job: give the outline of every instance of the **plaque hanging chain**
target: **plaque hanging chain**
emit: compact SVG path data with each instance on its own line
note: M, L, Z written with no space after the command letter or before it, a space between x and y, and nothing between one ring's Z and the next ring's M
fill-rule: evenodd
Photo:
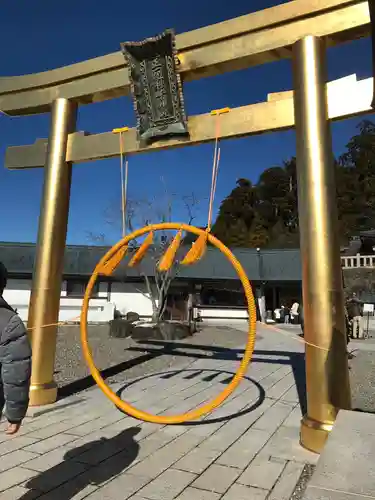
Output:
M123 133L129 131L128 127L119 128L113 129L113 133L119 133L120 161L120 166L121 188L121 202L122 224L122 236L124 237L126 234L126 219L127 197L128 173L128 160L127 155L124 154L123 143Z
M128 172L128 157L123 155L122 131L120 134L120 141L121 147L120 151L121 159L120 157L121 165L121 181L122 203L122 236L124 237L126 233L126 216L127 194Z
M191 265L199 261L203 256L207 250L208 236L211 231L212 226L213 208L217 182L218 170L221 152L219 143L220 137L220 127L221 115L230 111L230 107L211 111L211 115L216 116L215 131L215 142L213 159L212 174L210 193L207 226L206 231L199 236L193 244L191 248L180 263L183 265Z
M220 125L221 125L220 121L221 115L230 111L229 107L211 111L211 115L216 115L215 136L215 141L213 161L212 172L211 186L210 193L209 206L207 227L207 231L210 232L212 227L213 206L216 190L218 171L220 160L221 153L220 142L220 131L221 133Z

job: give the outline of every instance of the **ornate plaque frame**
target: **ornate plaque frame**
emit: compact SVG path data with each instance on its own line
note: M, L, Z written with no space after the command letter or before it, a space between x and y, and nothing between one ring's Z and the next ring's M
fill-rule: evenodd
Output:
M181 79L176 69L178 62L175 45L175 35L173 29L168 29L158 36L146 39L140 42L127 42L121 43L121 48L128 65L132 96L137 117L137 127L140 141L148 143L155 140L178 135L188 135L187 122L184 106Z

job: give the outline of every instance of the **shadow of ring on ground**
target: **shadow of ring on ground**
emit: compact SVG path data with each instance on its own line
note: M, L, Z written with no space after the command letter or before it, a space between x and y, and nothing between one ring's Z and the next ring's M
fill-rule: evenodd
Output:
M259 392L258 399L249 406L240 410L239 412L229 414L222 417L208 419L207 417L203 420L184 422L183 425L190 426L208 425L209 424L219 423L234 419L252 412L262 404L265 398L265 390L259 382L249 377L244 376L241 383L246 381L256 386ZM215 373L215 376L222 374L228 374L228 378L220 382L227 385L236 373L225 370L205 369L181 369L179 370L174 370L163 372L154 373L134 380L126 384L115 393L121 398L124 391L128 388L134 385L141 380L148 379L153 377L170 378L183 374L187 374L196 373L201 374L204 372L208 372ZM120 412L125 413L121 409L117 407ZM156 386L154 390L158 390Z

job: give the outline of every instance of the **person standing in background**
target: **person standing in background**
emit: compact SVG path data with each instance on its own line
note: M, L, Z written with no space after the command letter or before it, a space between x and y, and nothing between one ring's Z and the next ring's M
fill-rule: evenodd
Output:
M281 313L282 312L280 308L276 308L274 311L274 318L276 323L280 323L281 321L282 316Z
M295 301L292 306L290 312L290 316L293 324L298 324L298 319L299 315L298 310L299 312L299 303L296 301Z
M301 329L302 333L301 336L304 337L304 313L303 304L300 304L299 309L299 317Z
M351 322L352 328L352 338L363 339L364 334L363 323L363 305L361 301L357 297L356 293L353 293L351 298L348 300L347 305L348 315Z
M288 324L290 323L290 312L288 307L282 306L283 313L284 319L283 323Z

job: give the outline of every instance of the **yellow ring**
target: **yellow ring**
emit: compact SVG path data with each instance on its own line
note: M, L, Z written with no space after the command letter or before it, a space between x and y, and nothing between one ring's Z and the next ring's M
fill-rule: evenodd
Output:
M246 372L254 350L256 329L256 307L250 283L245 272L240 263L228 248L214 236L208 233L208 241L222 252L232 264L240 279L244 289L249 317L249 326L247 343L243 358L234 377L221 393L212 400L193 410L181 415L153 415L136 408L124 401L107 386L95 364L88 342L87 325L87 319L90 296L99 273L101 266L132 240L137 238L151 231L168 230L182 230L200 236L206 232L201 229L181 223L163 223L141 228L126 236L111 248L102 258L96 267L90 279L84 296L81 314L81 340L84 356L92 376L102 391L116 406L132 417L148 422L160 424L178 424L195 420L217 408L238 386Z

